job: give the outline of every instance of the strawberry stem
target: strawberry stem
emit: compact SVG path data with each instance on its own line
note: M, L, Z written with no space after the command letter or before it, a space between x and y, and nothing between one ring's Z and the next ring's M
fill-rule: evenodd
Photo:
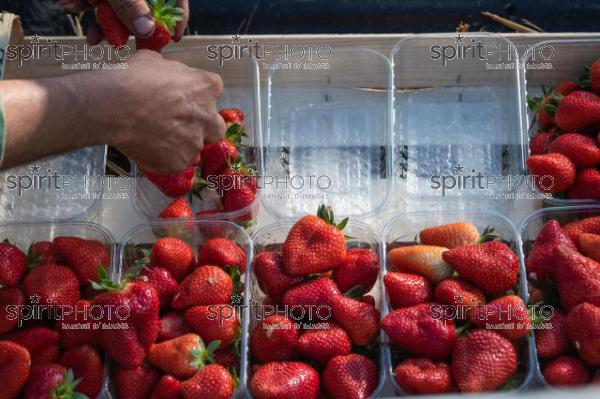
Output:
M65 373L62 381L58 382L55 388L52 392L52 399L87 399L87 396L79 392L75 392L75 388L81 383L81 379L75 379L72 369L68 369Z
M193 349L188 352L191 358L189 365L200 371L208 364L215 364L214 356L216 351L219 347L222 341L218 340L211 341L206 347L204 343L201 338L197 346Z

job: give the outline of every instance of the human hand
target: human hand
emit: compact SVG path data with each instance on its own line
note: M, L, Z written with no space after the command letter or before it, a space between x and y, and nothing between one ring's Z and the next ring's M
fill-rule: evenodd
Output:
M121 20L136 37L143 38L151 36L155 29L154 21L148 3L144 0L108 0ZM176 6L183 9L182 20L177 23L175 27L175 35L173 39L175 42L179 42L183 36L189 19L189 0L176 0ZM91 44L96 44L102 40L102 34L100 29L96 26L91 26L88 30L88 42ZM63 1L76 1L74 0L60 0Z
M165 59L155 52L143 50L133 55L128 62L129 69L123 70L105 70L79 74L77 79L83 79L87 88L86 95L91 95L88 114L92 120L87 121L96 137L102 137L101 141L114 146L137 163L141 169L159 173L171 173L183 170L192 163L202 148L204 141L213 142L224 137L225 123L217 111L216 101L224 86L219 75L209 72L190 68L178 62Z

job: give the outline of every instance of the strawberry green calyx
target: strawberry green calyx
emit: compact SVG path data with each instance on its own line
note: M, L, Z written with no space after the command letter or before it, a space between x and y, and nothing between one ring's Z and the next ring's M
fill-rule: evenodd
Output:
M479 239L477 242L480 243L484 243L494 241L498 239L500 237L498 233L496 233L494 228L487 226L484 230Z
M346 226L350 218L343 219L340 223L336 224L334 214L332 208L323 204L318 207L317 216L323 220L328 224L334 226L339 230L343 230Z
M241 294L243 290L243 285L241 279L241 274L239 270L239 266L237 265L232 266L226 265L224 269L227 274L231 277L233 285L232 297L237 296ZM236 303L231 303L234 305L239 305ZM232 300L233 302L233 297Z
M226 140L234 144L239 147L243 146L242 143L242 138L247 136L247 135L243 128L241 124L235 123L230 126L227 130L225 136Z
M152 14L156 22L164 25L167 29L171 35L174 35L174 30L176 23L183 20L182 16L185 11L181 8L176 6L176 0L167 0L166 2L163 0L149 0L150 7L152 11Z
M52 399L88 399L88 396L79 392L76 392L75 389L80 383L81 379L75 380L73 371L70 369L65 372L64 379L58 383L56 387L52 392Z
M189 364L194 368L200 371L209 364L214 364L215 362L214 358L216 350L220 347L221 341L217 340L210 342L208 346L205 345L201 338L198 344L194 349L188 351L192 359Z
M558 106L562 100L563 96L559 94L554 94L549 97L548 98L548 102L544 104L543 105L543 109L547 112L552 116L555 116Z
M110 279L107 269L101 266L97 268L99 279L99 281L91 281L91 285L93 289L98 290L104 291L108 291L112 292L121 290L123 288L137 276L135 274L129 273L118 282L115 282Z

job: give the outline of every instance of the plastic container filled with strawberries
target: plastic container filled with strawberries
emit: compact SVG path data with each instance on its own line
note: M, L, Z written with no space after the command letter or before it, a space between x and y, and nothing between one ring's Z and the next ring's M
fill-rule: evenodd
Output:
M67 397L79 398L83 397L96 398L103 392L107 381L105 377L105 357L103 349L98 345L94 323L98 321L98 313L91 311L91 304L97 294L91 282L97 280L100 274L107 273L112 264L114 248L114 240L108 231L96 224L84 222L42 223L11 223L0 223L0 361L4 373L9 372L9 384L1 387L2 396L9 398L18 397L29 399L47 397L48 392L61 393Z
M552 206L559 206L597 203L600 199L600 61L600 40L596 39L566 40L548 41L535 44L529 51L523 61L531 67L524 69L527 85L529 128L528 146L529 154L527 161L528 170L538 190L549 195L545 202ZM535 68L543 62L553 64L554 68Z
M165 50L163 54L191 65L220 74L227 84L219 100L218 106L227 128L225 138L215 143L206 143L194 163L180 173L170 174L159 174L142 171L134 165L133 170L134 182L131 196L134 206L143 217L150 219L181 219L228 220L248 228L253 226L258 212L260 200L258 193L259 161L260 111L258 85L258 67L255 59L230 60L221 67L217 63L208 65L205 61L208 56L205 47L197 49ZM182 53L187 54L188 58L180 58ZM190 51L195 57L189 58Z
M530 303L538 311L533 315L535 319L541 319L545 328L535 329L536 376L541 383L557 388L597 384L600 380L600 352L598 348L600 337L600 206L582 206L578 207L554 207L535 212L524 221L521 228L523 245L526 258L525 262L530 290Z
M250 238L241 227L226 221L156 221L133 228L123 239L112 280L99 282L104 292L94 300L103 305L126 305L128 310L125 320L130 327L126 329L110 328L119 322L117 314L107 329L99 333L99 343L106 350L110 363L110 382L107 393L114 398L147 398L196 397L228 398L238 393L240 378L244 378L244 359L240 355L244 340L242 329L246 318L244 310L247 299L244 291L248 263L251 259Z
M247 370L245 384L249 396L256 399L281 397L316 398L323 394L329 397L376 397L382 393L385 376L379 324L382 301L379 276L378 241L372 231L363 223L344 220L335 221L330 208L321 207L317 215L309 215L295 221L281 222L265 226L256 232L253 237L255 255L249 284L250 306L247 345L244 349Z
M524 274L519 236L511 221L498 214L490 212L446 211L440 212L416 212L401 214L388 223L381 236L385 304L382 328L386 334L386 369L398 395L436 394L456 392L471 393L495 391L518 392L528 387L533 377L532 343L527 307L527 284Z

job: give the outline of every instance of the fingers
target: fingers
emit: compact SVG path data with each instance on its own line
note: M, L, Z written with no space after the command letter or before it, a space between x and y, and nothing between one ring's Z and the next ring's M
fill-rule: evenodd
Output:
M149 37L154 31L155 25L149 6L145 0L109 0L114 10L123 22L137 37L144 38Z
M182 21L177 24L175 28L175 34L174 41L179 42L183 36L186 28L188 24L190 11L189 6L189 0L177 0L177 6L183 9Z
M215 109L212 114L212 118L208 122L204 138L206 142L213 143L218 141L224 138L225 134L226 126L225 122Z

